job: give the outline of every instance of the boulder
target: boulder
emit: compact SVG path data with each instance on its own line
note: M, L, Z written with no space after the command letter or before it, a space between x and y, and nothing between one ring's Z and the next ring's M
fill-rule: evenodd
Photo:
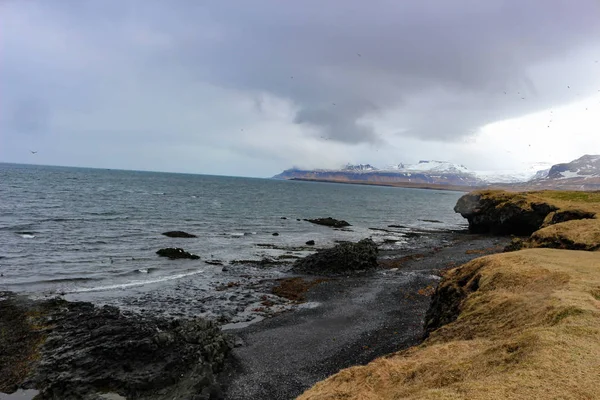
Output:
M370 239L364 239L356 243L341 243L332 248L320 250L316 253L296 261L293 266L293 270L304 273L321 275L334 274L345 274L351 272L375 269L378 265L377 261L378 249L376 244Z
M320 225L326 226L334 228L341 228L349 226L352 226L347 221L341 220L337 220L333 218L329 217L325 218L309 219L305 219L305 221Z
M162 235L173 238L195 238L198 236L182 231L170 231L162 233Z
M187 252L181 248L165 248L157 251L156 254L163 257L167 257L170 259L191 259L195 260L201 258L198 256Z
M454 210L468 220L470 231L474 233L489 233L500 234L529 235L540 228L548 214L558 209L554 206L543 202L538 202L527 198L525 194L497 191L486 191L466 194L459 199Z

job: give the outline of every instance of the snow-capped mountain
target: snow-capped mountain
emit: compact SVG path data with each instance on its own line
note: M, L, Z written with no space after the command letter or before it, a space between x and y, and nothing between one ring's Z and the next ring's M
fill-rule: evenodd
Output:
M435 172L442 173L473 174L464 165L460 165L444 161L428 160L422 160L417 163L418 164L406 165L402 163L388 167L386 170L409 172Z
M600 190L600 155L587 155L568 163L552 165L544 162L528 164L517 170L475 171L471 171L463 165L442 161L422 160L415 164L408 164L400 163L379 169L370 164L349 164L339 169L326 169L307 170L296 168L289 169L273 177L279 179L293 179L380 184L407 185L442 185L466 187L505 187L524 188L586 190Z
M547 162L537 162L535 163L527 164L518 169L487 171L476 171L475 174L484 181L491 183L517 183L526 182L533 179L539 179L545 177L548 173L552 164Z
M539 174L526 184L529 188L545 189L582 190L600 190L600 155L585 155L571 162L553 165L549 170L543 174Z
M557 164L551 167L547 175L544 179L553 179L586 178L600 177L600 155L585 155L580 158L569 163Z
M279 179L294 179L323 180L345 182L364 182L384 184L392 184L401 183L470 186L476 186L486 184L464 166L443 161L431 161L423 160L418 163L410 165L401 163L381 169L376 168L369 164L359 164L355 165L349 164L338 170L304 170L295 168L287 170L273 177Z

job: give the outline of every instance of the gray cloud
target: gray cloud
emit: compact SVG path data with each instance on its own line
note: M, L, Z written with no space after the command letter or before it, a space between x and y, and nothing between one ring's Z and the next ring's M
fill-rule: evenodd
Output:
M239 129L230 126L234 111L226 109L236 94L250 97L253 110L260 116L267 111L260 96L264 93L289 101L294 111L290 121L312 138L322 138L347 145L387 143L371 121L386 117L398 135L449 142L461 140L488 123L571 102L596 92L600 67L593 52L600 50L600 4L595 0L547 0L365 1L355 0L286 2L270 0L228 2L180 0L168 4L159 0L42 2L9 0L1 3L0 45L5 55L0 62L0 83L4 90L0 125L13 131L40 132L55 129L76 131L86 125L90 135L118 138L124 144L146 137L159 143L161 137L184 142L203 141L221 146L238 139ZM230 137L211 133L231 130ZM206 85L227 91L208 90Z
M451 140L469 134L486 123L573 100L577 93L566 90L568 83L577 88L579 96L594 92L578 77L569 76L569 70L551 78L563 83L561 88L552 88L553 82L537 80L528 69L532 66L569 56L575 50L590 45L598 45L600 34L600 5L594 1L580 1L575 7L570 1L491 1L483 2L463 0L452 2L441 1L395 2L391 1L361 2L287 2L259 1L248 7L213 6L210 13L222 28L220 40L213 46L199 46L199 51L194 51L194 39L185 44L186 58L198 61L203 57L211 61L203 76L222 84L250 90L265 90L294 100L301 107L295 122L321 126L325 133L338 140L350 142L372 141L375 136L369 129L356 123L360 118L376 111L392 108L402 109L411 98L433 89L443 89L456 99L453 103L431 101L428 109L411 110L405 119L405 132L424 138ZM351 107L328 107L333 102Z

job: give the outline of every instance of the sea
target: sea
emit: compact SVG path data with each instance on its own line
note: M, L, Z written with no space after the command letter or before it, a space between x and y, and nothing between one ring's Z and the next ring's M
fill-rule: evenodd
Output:
M227 311L232 315L239 315L250 304L221 298L219 288L243 278L257 281L289 276L289 267L263 268L249 261L262 259L287 260L305 256L320 248L330 247L341 241L355 241L369 237L386 249L401 249L409 243L407 233L416 230L465 229L465 220L452 209L463 193L448 191L186 174L10 164L0 163L0 290L18 292L34 297L62 296L70 300L83 300L141 310L175 311L174 314L214 315ZM179 247L199 256L200 260L171 260L157 256L156 250L168 247ZM331 217L348 221L353 226L340 230L313 224L304 219ZM193 234L198 238L168 238L162 232L180 230ZM308 240L315 240L315 246L305 246Z

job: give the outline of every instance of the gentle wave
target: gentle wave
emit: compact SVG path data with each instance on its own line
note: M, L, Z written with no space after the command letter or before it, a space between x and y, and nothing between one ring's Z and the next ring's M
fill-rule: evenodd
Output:
M182 278L199 274L204 272L203 270L199 270L194 272L179 274L175 275L166 277L149 280L128 282L130 283L101 286L89 288L81 288L63 292L67 294L90 292L129 288L130 287L142 286L148 284L158 283Z
M67 278L45 279L35 281L21 282L12 283L9 285L20 286L32 285L43 284L53 284L64 283L81 282L96 281L102 278L94 278L77 277L73 278Z

